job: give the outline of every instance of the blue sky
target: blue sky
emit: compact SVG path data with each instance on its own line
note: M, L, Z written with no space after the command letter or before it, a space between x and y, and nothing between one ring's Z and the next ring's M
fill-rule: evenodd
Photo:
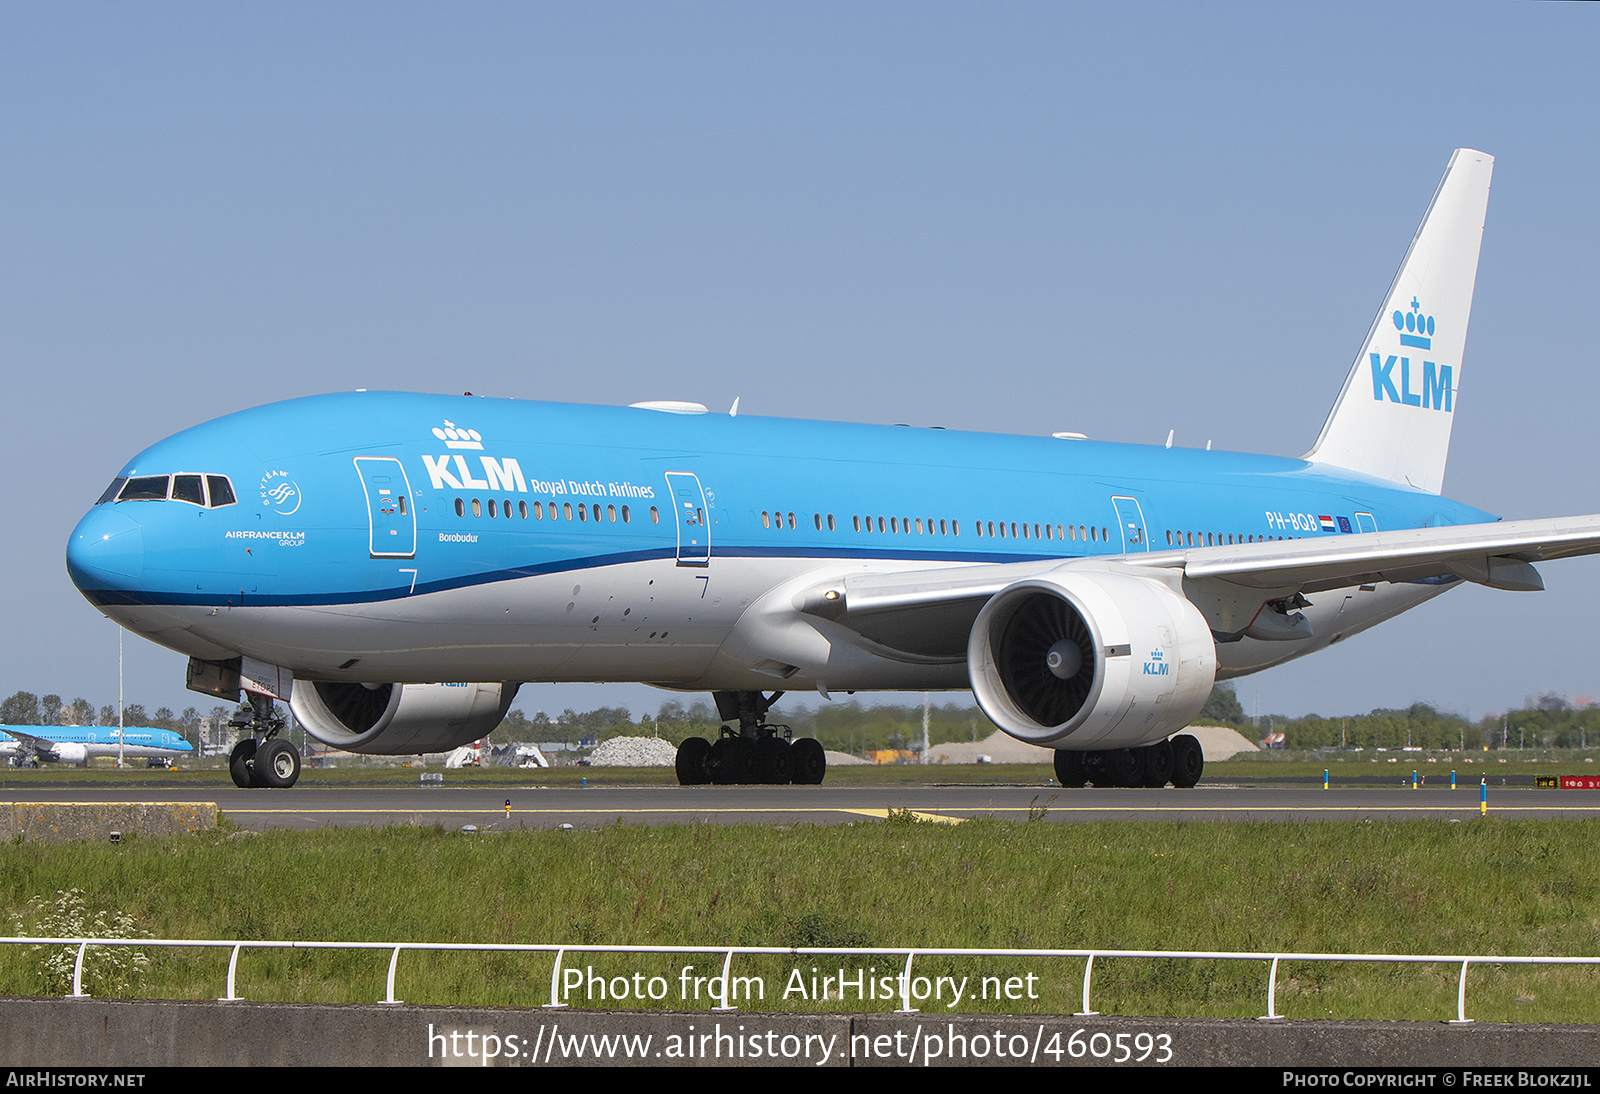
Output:
M125 460L163 435L248 405L321 391L380 387L602 403L678 397L755 413L1039 434L1067 428L1114 440L1217 446L1296 456L1311 445L1453 148L1472 145L1498 157L1445 492L1511 518L1600 511L1594 466L1600 151L1595 135L1600 16L1594 5L500 4L78 5L0 6L0 351L7 422L0 446L14 486L1 556L8 579L0 689L114 699L117 633L67 581L61 557L71 527ZM1337 649L1239 683L1248 710L1341 714L1423 700L1477 717L1546 690L1600 696L1600 560L1547 564L1542 595L1462 589ZM182 688L182 658L130 637L128 699L154 706L212 705ZM525 710L616 704L649 711L668 696L642 688L526 687Z

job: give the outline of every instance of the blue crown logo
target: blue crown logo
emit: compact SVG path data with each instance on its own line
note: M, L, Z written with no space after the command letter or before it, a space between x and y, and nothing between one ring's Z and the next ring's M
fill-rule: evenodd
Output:
M460 449L483 450L482 437L478 431L459 427L445 419L443 428L436 427L431 431L436 438L445 442L447 448Z
M1400 333L1400 345L1431 350L1431 339L1435 329L1434 317L1421 315L1419 301L1414 296L1410 304L1411 310L1408 314L1397 310L1392 315L1393 324Z

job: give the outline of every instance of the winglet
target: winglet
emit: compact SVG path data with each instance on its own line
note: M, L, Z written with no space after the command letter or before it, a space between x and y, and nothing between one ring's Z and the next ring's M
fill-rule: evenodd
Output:
M1318 440L1306 459L1439 493L1442 487L1493 166L1493 156L1470 149L1456 150Z

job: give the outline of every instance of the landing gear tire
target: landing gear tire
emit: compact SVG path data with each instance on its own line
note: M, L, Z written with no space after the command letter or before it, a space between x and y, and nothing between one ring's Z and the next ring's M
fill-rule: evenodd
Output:
M1191 788L1199 782L1203 769L1204 762L1202 749L1199 740L1192 735L1184 734L1172 738L1170 742L1174 757L1174 766L1171 780L1174 786L1180 788Z
M1063 788L1081 789L1089 779L1084 768L1083 753L1078 751L1056 750L1054 760L1054 767L1057 780Z
M254 778L252 762L257 750L256 741L247 738L238 742L234 747L230 755L229 770L235 785L240 788L251 788L257 785Z
M788 784L792 779L793 768L790 742L773 735L756 742L756 759L754 776L758 781L766 784L781 785Z
M1175 762L1174 751L1170 742L1162 741L1145 748L1145 775L1143 785L1149 788L1163 788L1173 777Z
M721 738L711 746L709 767L713 784L732 785L751 782L753 763L755 756L754 742L740 737L729 736Z
M708 769L708 761L713 748L711 742L701 737L689 737L679 746L676 757L675 766L680 785L703 785L712 782L711 774Z
M1099 752L1099 771L1090 768L1089 777L1096 787L1137 787L1143 784L1144 768L1144 757L1140 749L1112 749Z
M252 767L254 775L260 785L273 788L286 788L294 786L298 779L301 769L301 759L297 750L290 742L279 738L274 738L263 743L256 751Z
M790 747L792 766L792 782L801 785L820 785L824 780L827 764L825 752L819 741L813 738L802 738L794 741Z

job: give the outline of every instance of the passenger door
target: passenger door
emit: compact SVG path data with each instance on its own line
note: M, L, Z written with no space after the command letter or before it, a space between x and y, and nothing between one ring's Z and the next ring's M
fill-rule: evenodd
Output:
M416 519L408 479L399 459L376 457L356 457L354 462L365 491L369 521L369 555L374 558L413 558L416 550Z
M711 551L708 508L703 489L696 475L688 472L666 472L665 475L673 502L677 532L677 565L682 566L708 566Z

